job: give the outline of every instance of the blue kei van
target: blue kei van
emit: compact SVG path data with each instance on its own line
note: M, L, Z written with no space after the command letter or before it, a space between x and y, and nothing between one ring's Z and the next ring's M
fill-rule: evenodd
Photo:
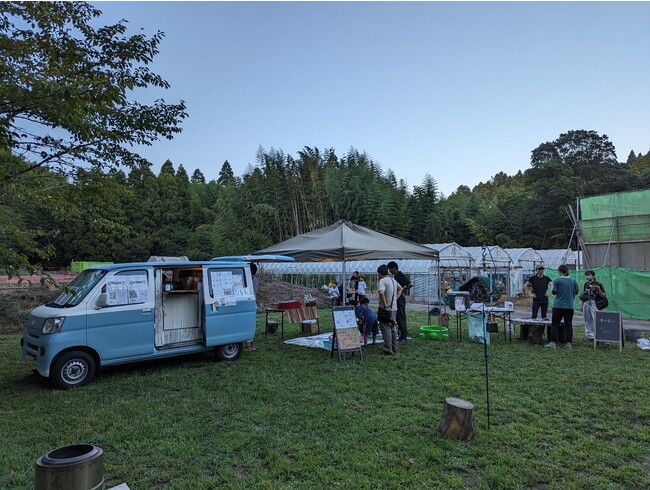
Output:
M206 261L145 262L93 266L81 272L53 302L35 308L31 313L21 341L23 362L35 373L51 379L55 386L65 388L85 385L93 379L100 367L214 350L219 360L235 360L240 357L244 342L253 339L256 326L256 302L250 266L245 257L228 257ZM294 260L287 257L273 256L276 260Z

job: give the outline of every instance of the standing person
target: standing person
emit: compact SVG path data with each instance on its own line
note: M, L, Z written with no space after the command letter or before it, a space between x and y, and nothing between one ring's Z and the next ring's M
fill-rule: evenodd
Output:
M606 297L605 291L603 285L596 280L595 272L592 269L585 272L586 281L583 288L583 293L580 298L583 299L582 309L584 314L585 330L586 339L593 340L594 336L594 328L595 312L598 310L596 304L596 299Z
M397 301L397 323L399 330L399 336L398 341L401 343L407 343L408 335L406 312L406 294L409 294L409 290L411 289L412 285L411 281L399 270L396 262L392 261L387 264L387 267L394 278L402 288L402 294Z
M575 279L568 277L568 269L567 265L563 264L558 267L559 277L554 281L553 286L552 293L555 297L552 313L550 337L550 342L544 347L554 349L557 347L558 335L558 331L561 321L563 320L566 333L566 348L571 349L573 336L572 325L575 297L578 293L579 289L578 284Z
M539 309L541 309L542 320L548 320L547 315L549 293L548 295L548 287L553 284L551 279L544 274L545 268L541 265L536 268L536 274L528 278L523 288L532 291L533 298L531 319L536 319Z
M366 292L367 286L363 277L359 278L358 288L357 293L358 291L358 300L359 302L366 297Z
M354 271L354 272L350 278L348 284L348 290L353 290L354 292L354 300L357 301L359 300L358 291L359 284L360 278L360 274L358 271Z
M387 355L393 355L397 353L397 333L396 328L397 306L397 301L402 292L402 288L394 278L389 277L389 271L387 265L381 265L377 270L379 279L378 284L379 307L389 311L389 318L382 318L379 314L377 315L379 322L384 342L384 347L380 354Z

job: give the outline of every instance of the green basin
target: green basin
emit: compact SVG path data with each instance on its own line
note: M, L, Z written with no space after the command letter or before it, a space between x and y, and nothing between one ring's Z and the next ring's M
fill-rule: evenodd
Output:
M427 339L449 339L448 329L449 328L435 325L433 326L421 326L420 331L419 337Z

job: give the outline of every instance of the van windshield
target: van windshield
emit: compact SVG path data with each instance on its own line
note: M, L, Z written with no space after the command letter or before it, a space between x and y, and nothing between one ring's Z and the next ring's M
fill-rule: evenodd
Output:
M52 302L45 305L52 307L68 307L78 305L94 287L102 277L106 274L106 270L90 270L88 269L81 272L74 280L69 283L61 294Z

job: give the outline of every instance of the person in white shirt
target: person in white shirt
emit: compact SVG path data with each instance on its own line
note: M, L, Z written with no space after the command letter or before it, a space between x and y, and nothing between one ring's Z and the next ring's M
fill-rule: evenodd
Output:
M390 277L388 267L384 264L377 269L379 279L378 286L379 305L378 318L384 342L384 348L379 353L383 355L395 355L397 352L397 331L396 327L397 309L397 300L402 292L402 287L394 278ZM387 312L387 317L381 314L382 310Z
M335 281L332 286L328 289L329 296L331 300L331 306L336 306L334 305L338 304L339 292L338 285Z

